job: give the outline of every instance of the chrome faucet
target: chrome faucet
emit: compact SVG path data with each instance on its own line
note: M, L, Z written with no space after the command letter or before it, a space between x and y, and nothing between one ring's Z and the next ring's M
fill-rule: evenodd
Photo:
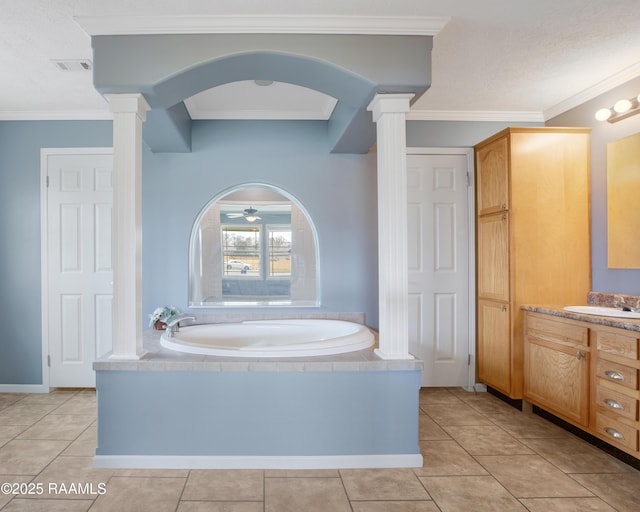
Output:
M179 322L186 320L196 320L195 316L186 315L182 314L177 314L179 315L175 315L167 320L166 325L165 334L166 332L167 337L173 337L175 333L179 331Z
M618 295L614 295L614 307L615 307L623 311L640 312L640 300L636 301L635 305L630 304L626 302L626 299L622 296Z

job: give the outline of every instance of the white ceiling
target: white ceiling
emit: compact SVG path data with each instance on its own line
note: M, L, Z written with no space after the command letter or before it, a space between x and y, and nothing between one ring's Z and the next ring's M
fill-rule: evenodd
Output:
M91 59L90 38L77 21L76 17L233 15L362 16L450 17L449 21L434 38L432 87L413 105L410 117L415 119L544 120L562 112L640 74L640 0L393 0L269 0L218 1L206 0L0 0L0 119L110 119L106 101L93 89L91 72L61 72L52 61L62 59ZM220 87L188 100L187 104L194 118L253 118L298 116L302 118L325 118L332 107L327 97L301 97L287 89L287 83L261 88L250 82Z

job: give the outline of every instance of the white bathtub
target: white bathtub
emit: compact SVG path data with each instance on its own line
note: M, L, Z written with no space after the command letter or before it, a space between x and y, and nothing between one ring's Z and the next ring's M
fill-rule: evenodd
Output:
M161 345L169 349L182 352L219 356L273 358L314 356L336 354L361 350L371 347L375 341L374 333L363 325L346 321L311 319L248 321L240 323L214 324L204 324L183 327L170 338L165 332L161 338Z

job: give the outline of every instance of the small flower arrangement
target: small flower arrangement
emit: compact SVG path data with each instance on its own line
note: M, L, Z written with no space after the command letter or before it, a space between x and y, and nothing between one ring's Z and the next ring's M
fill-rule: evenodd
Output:
M149 316L149 327L153 327L159 330L164 329L168 320L174 316L180 314L180 310L174 306L164 306L155 309Z

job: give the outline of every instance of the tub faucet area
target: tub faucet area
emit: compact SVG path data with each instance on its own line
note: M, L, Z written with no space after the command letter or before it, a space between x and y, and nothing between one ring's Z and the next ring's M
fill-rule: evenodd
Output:
M187 320L196 320L195 316L180 314L175 315L167 320L165 332L168 337L173 337L175 333L179 331L179 322Z

